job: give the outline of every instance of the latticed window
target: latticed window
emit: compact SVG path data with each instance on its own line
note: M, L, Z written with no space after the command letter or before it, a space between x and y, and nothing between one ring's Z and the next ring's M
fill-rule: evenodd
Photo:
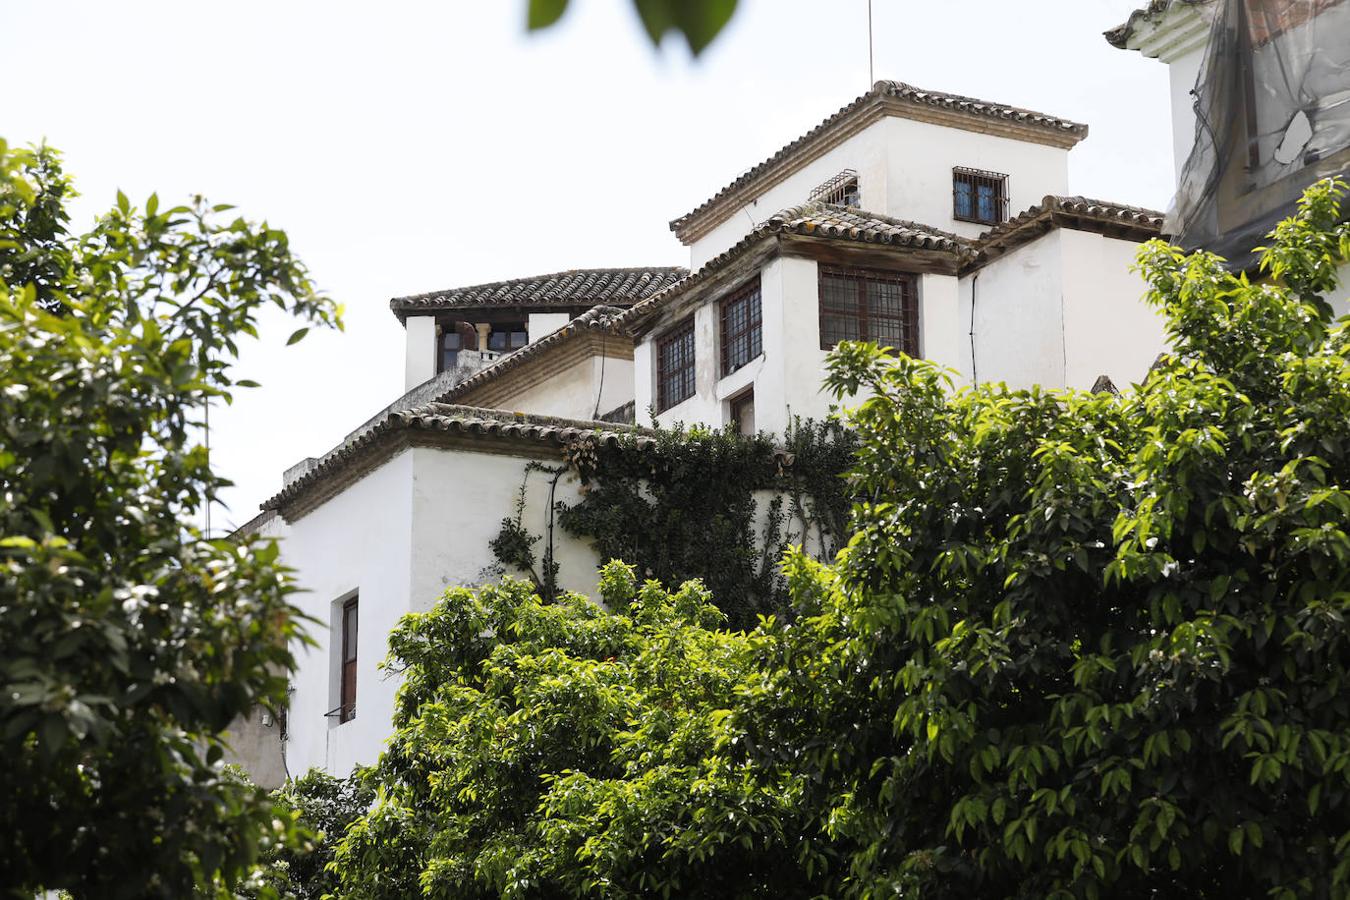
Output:
M830 349L843 340L870 341L899 350L912 356L918 356L918 309L914 277L907 274L868 270L822 267L819 280L821 349Z
M721 349L722 375L730 374L759 356L762 351L762 308L760 282L757 278L723 300L720 305Z
M657 411L665 411L693 395L695 390L695 356L694 323L692 316L657 342Z
M1006 221L1008 204L1007 175L975 169L956 167L953 172L954 219L987 224L996 224Z

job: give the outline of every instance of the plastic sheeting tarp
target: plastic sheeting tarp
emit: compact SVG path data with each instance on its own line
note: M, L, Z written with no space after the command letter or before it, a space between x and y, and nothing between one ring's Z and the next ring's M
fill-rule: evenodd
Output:
M1304 189L1319 178L1350 172L1350 0L1217 0L1210 38L1194 91L1196 134L1193 150L1182 171L1168 229L1184 247L1212 249L1243 269L1254 262L1250 252L1292 207Z

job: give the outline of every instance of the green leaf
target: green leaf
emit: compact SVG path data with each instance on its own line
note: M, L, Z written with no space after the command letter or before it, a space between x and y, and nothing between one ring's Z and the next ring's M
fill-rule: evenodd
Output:
M295 330L289 337L286 342L288 346L296 343L303 339L307 334L310 328L306 327L302 327Z
M536 30L551 26L557 22L566 10L568 5L568 0L529 0L527 16L527 26L529 30Z

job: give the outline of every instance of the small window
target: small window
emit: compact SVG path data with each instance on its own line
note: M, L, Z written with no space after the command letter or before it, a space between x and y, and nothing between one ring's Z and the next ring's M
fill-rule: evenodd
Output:
M1008 201L1007 188L1007 175L980 170L958 167L953 169L954 219L987 224L996 224L1006 221Z
M445 371L453 369L458 365L459 352L464 349L462 335L455 331L444 331L441 336L441 350L438 371Z
M665 411L693 395L695 387L695 360L694 324L692 316L657 342L657 401L658 411Z
M509 352L525 346L528 342L528 332L522 325L514 323L495 327L491 330L488 340L488 349L495 352Z
M808 200L828 204L858 208L860 204L860 193L857 172L852 169L845 169L825 182L813 189L808 196Z
M753 390L748 390L730 400L730 419L735 433L742 435L753 436L756 432Z
M340 656L341 668L340 695L338 715L339 723L344 723L354 718L356 713L358 617L358 599L354 597L345 602L342 606Z
M914 356L918 356L918 309L914 277L908 274L869 270L831 268L821 266L819 280L820 326L821 349L830 349L843 340L871 341Z
M742 367L760 355L762 351L762 309L760 283L758 279L745 286L724 299L720 304L721 356L722 376L727 375Z

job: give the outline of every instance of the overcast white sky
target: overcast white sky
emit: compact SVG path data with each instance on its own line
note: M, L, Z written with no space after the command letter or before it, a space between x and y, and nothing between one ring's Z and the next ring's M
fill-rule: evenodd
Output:
M293 325L269 319L261 342L248 349L236 374L264 383L213 417L212 442L216 465L237 483L214 525L245 522L280 485L281 470L306 456L323 454L359 423L402 393L403 332L386 303L391 296L578 267L688 264L667 223L867 89L866 0L744 0L730 27L698 61L673 37L658 52L648 44L627 0L575 0L560 26L542 35L525 34L524 0L393 2L231 0L227 3L133 0L0 0L0 39L11 86L0 98L0 135L19 145L44 139L62 150L81 191L74 224L81 228L122 189L138 204L154 190L168 203L196 192L284 228L322 286L347 307L347 332L315 335L288 349L282 346ZM1091 136L1069 155L1072 192L1160 209L1169 201L1172 178L1166 66L1108 46L1100 32L1125 19L1137 0L874 0L875 76L1037 109L1091 124Z

